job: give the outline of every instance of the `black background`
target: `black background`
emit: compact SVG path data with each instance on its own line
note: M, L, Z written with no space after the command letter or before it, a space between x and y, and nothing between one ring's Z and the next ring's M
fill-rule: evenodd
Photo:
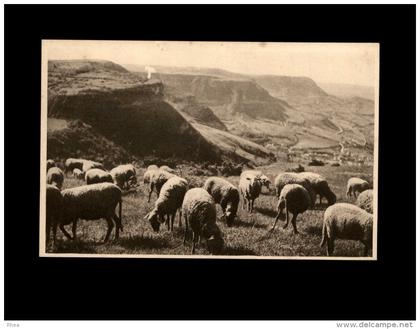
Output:
M6 320L41 319L293 319L302 320L327 319L375 319L415 319L415 6L325 6L178 6L51 6L5 5L5 316ZM74 259L38 258L39 202L41 38L55 39L209 40L238 41L381 42L380 91L380 129L378 262L337 261L231 260Z

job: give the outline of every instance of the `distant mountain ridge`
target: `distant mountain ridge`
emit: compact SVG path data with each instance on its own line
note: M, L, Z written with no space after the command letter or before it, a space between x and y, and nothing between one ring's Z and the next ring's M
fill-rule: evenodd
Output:
M358 96L341 97L330 94L309 77L297 77L270 75L248 75L235 73L220 69L184 67L153 66L156 71L151 76L162 81L165 86L165 97L175 98L182 105L182 98L194 98L195 102L209 108L219 117L230 132L246 138L251 138L282 153L286 149L333 149L334 154L348 148L358 148L362 151L371 152L373 143L374 101ZM140 76L144 76L144 66L126 66Z

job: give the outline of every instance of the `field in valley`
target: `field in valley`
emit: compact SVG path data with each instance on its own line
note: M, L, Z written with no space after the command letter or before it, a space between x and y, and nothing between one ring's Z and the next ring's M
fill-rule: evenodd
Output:
M75 241L67 240L59 229L57 233L57 242L54 250L49 249L48 252L67 253L110 254L147 254L170 255L190 255L191 241L184 246L183 239L185 225L179 227L177 214L173 233L167 230L166 225L162 225L159 233L153 232L149 222L143 218L153 207L156 195L152 195L151 203L147 203L147 193L148 187L143 184L143 177L144 168L138 168L138 186L134 189L124 192L122 220L124 230L117 241L103 242L107 226L105 220L93 221L79 220L77 234L79 238ZM322 222L326 204L322 206L317 205L315 209L306 211L303 215L298 215L297 226L301 234L293 235L291 224L285 231L282 227L284 222L280 220L272 234L267 233L275 221L277 200L274 193L274 188L271 184L270 191L263 187L263 193L254 203L254 213L250 214L243 210L240 202L237 218L233 227L229 227L220 219L222 212L218 205L218 224L224 234L225 246L223 255L276 256L326 256L326 250L320 248ZM337 202L355 202L345 196L348 177L357 176L372 182L373 167L369 166L354 166L344 165L337 167L328 165L317 167L305 166L307 171L317 172L325 176L337 197ZM335 256L359 257L363 255L363 247L360 242L336 240ZM275 176L293 164L289 163L277 163L259 168L274 182ZM191 187L202 186L207 176L185 176ZM66 177L63 189L80 185L85 183L72 177ZM205 246L201 245L196 250L197 255L208 255ZM225 178L237 186L239 179L238 175ZM71 226L66 227L71 232Z

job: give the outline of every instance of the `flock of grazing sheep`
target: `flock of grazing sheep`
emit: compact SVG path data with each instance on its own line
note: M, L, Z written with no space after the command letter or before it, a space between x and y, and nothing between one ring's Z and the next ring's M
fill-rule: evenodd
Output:
M194 255L196 244L203 241L211 254L222 254L224 245L223 234L217 223L216 204L220 205L223 211L223 218L228 226L234 226L240 199L242 199L242 207L252 214L254 207L254 202L260 194L263 187L269 188L271 183L268 177L258 170L247 170L242 172L238 187L220 177L209 177L202 187L189 189L188 181L180 176L172 169L166 166L150 165L144 173L144 184L148 186L148 203L154 191L157 196L154 207L143 219L148 221L155 232L159 231L161 225L166 223L168 230L172 231L177 211L179 212L179 226L185 224L184 245L191 230L192 242L191 253ZM101 163L83 159L69 158L64 165L64 172L51 160L47 160L46 217L46 244L50 243L51 229L53 233L53 249L58 226L67 239L75 239L78 219L93 220L106 219L108 226L105 242L109 240L112 231L115 226L115 239L119 238L120 231L123 231L122 218L122 190L137 185L136 168L130 164L117 166L108 173ZM354 177L348 180L347 197L357 197L356 205L348 203L336 203L336 197L325 178L319 174L308 172L297 173L285 172L276 177L274 183L278 200L276 217L269 233L273 232L279 219L285 221L284 230L291 221L294 234L299 234L296 223L297 216L314 207L318 194L320 205L324 197L328 202L328 207L324 213L321 247L327 245L327 255L332 255L334 251L334 240L339 239L359 240L364 246L364 255L367 256L372 247L373 211L373 192L367 181ZM64 177L69 174L86 181L86 185L62 190ZM64 226L72 224L72 236L67 231ZM115 213L119 205L118 215Z

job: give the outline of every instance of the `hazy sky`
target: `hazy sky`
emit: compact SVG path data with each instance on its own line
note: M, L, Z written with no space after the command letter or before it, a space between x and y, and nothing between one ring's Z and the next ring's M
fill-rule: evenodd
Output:
M175 66L189 66L218 68L240 73L251 74L268 74L298 76L307 76L318 82L344 83L370 86L374 86L378 78L379 44L322 43L294 43L194 42L138 41L51 41L46 42L46 55L48 59L101 59L110 60L120 64L158 65Z

